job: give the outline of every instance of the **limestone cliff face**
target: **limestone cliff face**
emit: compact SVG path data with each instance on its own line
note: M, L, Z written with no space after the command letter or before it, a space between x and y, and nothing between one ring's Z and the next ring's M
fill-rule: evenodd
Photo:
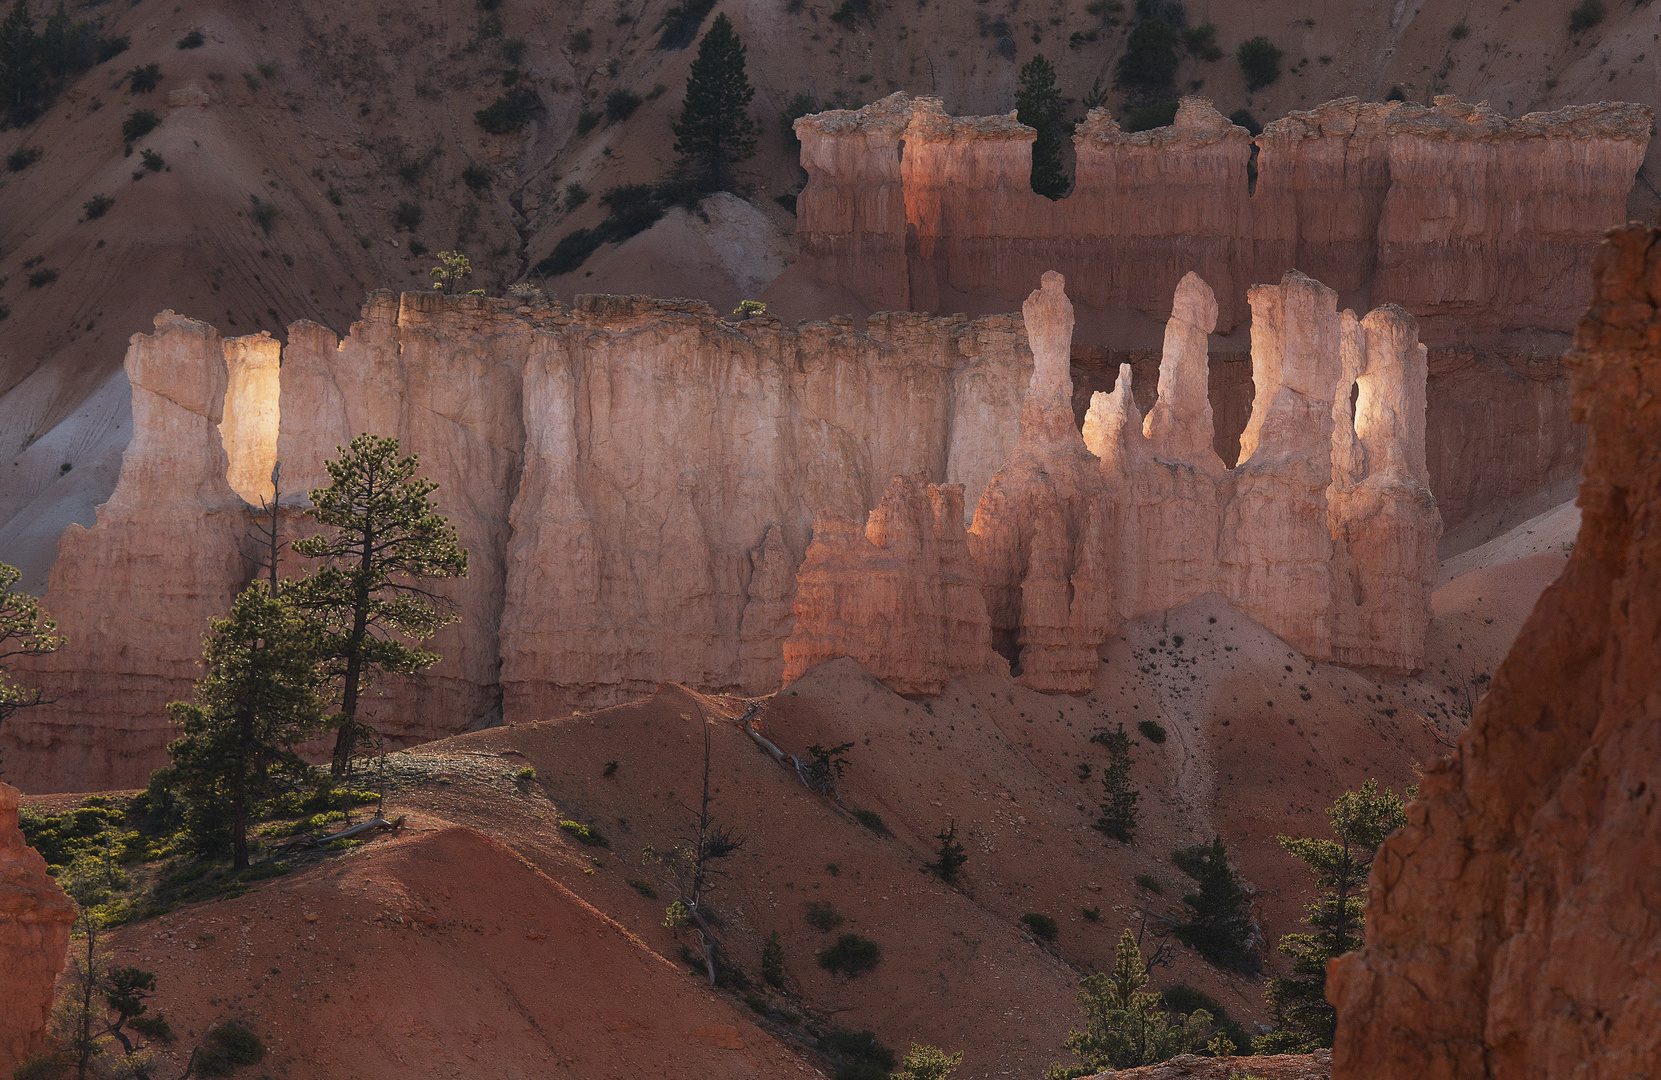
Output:
M64 969L75 910L73 904L49 873L44 859L26 843L18 827L19 790L0 782L0 957L4 957L4 980L0 980L0 1072L8 1075L18 1062L42 1049L55 995L54 979Z
M155 334L132 336L125 368L132 387L133 437L124 453L118 486L90 529L71 524L62 536L44 600L69 642L50 655L14 659L53 704L31 710L6 725L8 774L26 789L40 790L72 776L83 790L136 785L166 760L166 703L188 698L209 619L223 614L252 571L240 549L248 522L245 503L228 484L229 461L220 429L228 386L224 346L215 328L167 311L155 317Z
M983 672L1008 673L1008 664L991 649L991 628L964 526L961 487L929 484L924 473L894 478L865 523L823 512L816 517L812 540L796 580L794 628L784 644L784 681L794 681L819 664L849 655L898 693L927 696L938 694L952 676Z
M1339 1009L1334 1078L1441 1080L1573 1076L1591 1079L1661 1075L1661 931L1654 898L1661 893L1661 726L1656 723L1656 687L1661 684L1661 532L1661 477L1654 440L1661 423L1661 232L1633 225L1613 232L1592 263L1597 292L1567 360L1574 372L1576 416L1590 431L1581 495L1582 529L1563 576L1546 591L1493 681L1456 753L1428 769L1407 826L1387 842L1374 865L1367 911L1367 948L1335 963L1328 993Z
M1194 271L1216 287L1221 333L1246 320L1248 287L1298 268L1325 282L1358 310L1389 301L1415 312L1435 345L1523 327L1568 331L1590 295L1587 247L1624 213L1625 198L1647 145L1653 114L1647 106L1605 102L1512 118L1444 96L1430 106L1339 99L1270 124L1259 137L1255 188L1246 177L1253 139L1200 98L1185 98L1171 127L1125 134L1104 110L1093 111L1074 133L1078 157L1074 193L1055 203L1031 192L1029 183L1031 131L1008 117L948 117L939 99L896 94L856 112L834 110L795 121L810 182L799 197L801 257L791 274L846 289L873 309L936 310L943 296L987 297L1009 305L1045 270L1060 269L1082 305L1165 318L1181 276Z

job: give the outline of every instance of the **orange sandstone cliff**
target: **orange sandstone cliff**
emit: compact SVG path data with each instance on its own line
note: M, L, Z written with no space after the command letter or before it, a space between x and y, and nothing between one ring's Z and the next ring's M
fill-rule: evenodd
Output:
M4 958L3 976L0 980L0 1074L9 1075L15 1064L42 1048L53 1001L55 979L65 966L72 922L75 916L74 905L47 872L45 860L26 843L18 826L19 790L0 782L0 957Z
M1367 911L1367 948L1334 964L1328 993L1340 1011L1332 1074L1341 1080L1456 1080L1574 1076L1593 1080L1661 1075L1661 703L1661 465L1655 456L1661 411L1661 231L1633 224L1612 233L1592 264L1596 293L1567 360L1574 374L1576 418L1589 427L1578 540L1563 575L1540 599L1454 753L1428 770L1407 826L1386 843L1374 865Z

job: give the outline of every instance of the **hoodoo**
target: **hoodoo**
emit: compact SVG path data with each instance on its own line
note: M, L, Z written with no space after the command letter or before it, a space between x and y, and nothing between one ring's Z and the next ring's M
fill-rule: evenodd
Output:
M42 1049L55 995L55 978L64 969L75 907L48 872L45 860L26 842L18 826L19 790L0 782L0 950L5 978L0 981L0 1074L8 1075L18 1062Z

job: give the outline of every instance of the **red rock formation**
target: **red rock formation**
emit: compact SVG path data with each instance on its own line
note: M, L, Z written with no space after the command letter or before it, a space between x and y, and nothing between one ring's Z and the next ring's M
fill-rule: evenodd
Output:
M1661 1075L1661 927L1654 898L1661 894L1661 735L1655 695L1661 680L1661 548L1661 469L1654 451L1661 410L1661 232L1633 224L1612 233L1592 264L1597 293L1566 360L1574 371L1576 416L1590 431L1580 500L1582 529L1563 576L1543 595L1453 754L1428 769L1407 825L1387 842L1375 863L1367 909L1367 948L1334 964L1328 994L1340 1010L1333 1076L1374 1080L1451 1080L1575 1076L1592 1080Z
M990 622L969 551L960 486L930 484L923 473L894 478L862 529L858 521L822 512L816 517L813 538L797 577L794 630L784 644L784 682L789 683L826 661L848 655L900 694L930 696L939 693L953 676L983 672L1008 672L1008 663L991 650Z
M45 860L26 843L18 827L19 790L0 782L0 960L5 976L0 982L0 1074L9 1075L18 1062L42 1049L54 998L54 979L64 969L75 907L47 871Z
M795 121L809 181L798 200L801 258L774 291L801 280L837 286L872 308L934 310L943 299L980 298L996 310L1013 303L1041 271L1059 267L1085 307L1166 317L1173 288L1191 270L1218 286L1219 328L1225 333L1245 318L1247 286L1300 268L1327 282L1357 308L1393 301L1415 313L1437 344L1530 327L1568 331L1590 292L1585 250L1606 227L1623 217L1626 194L1647 145L1653 114L1645 105L1599 103L1510 119L1446 96L1430 106L1340 99L1274 122L1258 138L1256 189L1247 192L1251 138L1201 98L1184 98L1172 126L1128 135L1101 109L1078 126L1075 191L1054 203L1029 190L1031 131L1008 117L947 117L940 100L897 93L857 112L831 111Z
M223 614L252 571L240 548L248 522L245 503L227 483L229 463L219 431L228 384L222 339L211 326L166 312L156 317L154 335L133 335L125 361L131 384L134 434L124 453L119 483L91 529L72 524L61 537L44 602L69 642L55 654L14 659L19 670L30 670L49 703L6 724L7 766L11 778L29 791L49 790L72 779L78 790L141 785L150 771L163 763L171 729L164 710L169 701L186 699L200 671L201 642L210 618Z

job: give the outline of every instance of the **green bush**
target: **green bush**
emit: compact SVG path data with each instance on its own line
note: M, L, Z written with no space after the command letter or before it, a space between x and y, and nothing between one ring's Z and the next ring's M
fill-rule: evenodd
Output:
M764 945L761 960L762 977L767 984L780 989L785 985L782 941L775 930L769 937Z
M234 1021L221 1024L209 1031L195 1058L195 1068L199 1075L213 1077L230 1075L237 1067L259 1063L265 1057L266 1049L259 1037L244 1025Z
M161 124L161 119L155 112L148 110L133 110L124 121L122 129L124 140L129 143L133 142L156 129Z
M202 47L205 43L205 37L202 31L194 28L176 43L176 48L180 50L188 50Z
M1190 53L1207 62L1214 62L1222 59L1224 52L1216 42L1217 27L1211 23L1205 23L1200 26L1182 31L1182 38L1185 46Z
M1034 912L1025 914L1020 919L1036 937L1047 942L1054 942L1058 935L1058 924L1054 918L1044 914Z
M560 820L559 827L573 836L585 845L610 848L609 840L596 829L589 825L573 820Z
M643 102L642 98L631 91L621 88L616 88L611 91L606 100L605 113L608 120L618 122L626 119L634 113Z
M56 269L43 269L31 273L27 279L27 283L30 288L41 288L56 281L60 275Z
M1451 40L1456 41L1464 40L1470 33L1470 29L1467 23L1461 22L1450 29L1449 35Z
M819 953L818 962L823 969L853 977L874 970L880 961L882 950L879 944L856 934L848 933L840 936L835 944Z
M1179 28L1161 18L1147 18L1136 23L1127 40L1125 52L1118 61L1115 80L1117 85L1139 99L1164 96L1172 87L1178 64L1176 48L1179 38Z
M1571 9L1569 17L1569 29L1572 34L1579 34L1602 22L1606 13L1605 6L1602 0L1585 0Z
M502 52L504 57L510 64L519 65L522 61L528 45L527 39L523 37L515 37L502 41Z
M394 212L394 221L400 227L412 232L419 227L423 217L423 208L417 203L405 200L400 201Z
M1151 744L1163 744L1167 738L1166 729L1155 720L1143 720L1138 725L1138 730Z
M494 174L488 169L475 163L462 171L461 178L470 190L477 194L481 194L490 188L494 180Z
M150 149L146 149L141 152L141 158L144 169L153 172L161 172L166 164L162 156Z
M1093 922L1099 922L1101 917L1101 912L1099 906L1081 908L1081 915L1086 921Z
M1280 64L1283 54L1267 37L1259 35L1242 43L1237 50L1237 60L1247 79L1247 91L1254 92L1276 82L1281 74Z
M574 53L580 54L589 52L593 46L593 32L591 28L582 28L573 33L570 37L568 43L570 50Z
M1150 875L1144 874L1137 874L1134 879L1135 884L1139 887L1157 895L1163 895L1163 888L1159 881Z
M854 817L864 826L880 834L886 833L886 827L881 816L874 811L862 808L853 810Z
M875 16L875 8L872 0L844 0L837 10L830 16L832 20L848 28L855 26L861 19L874 20Z
M816 1048L832 1056L836 1063L835 1080L888 1080L897 1063L896 1055L892 1050L879 1042L873 1032L866 1030L856 1032L833 1028L818 1037Z
M808 903L807 920L813 927L822 932L828 932L845 923L845 918L828 902L815 901Z
M7 167L10 172L20 172L38 160L42 157L42 150L37 147L24 147L14 151L7 156Z
M474 113L476 123L489 134L506 135L518 132L530 121L539 102L534 90L527 82L521 81L506 94L498 97L491 105Z
M603 113L597 110L584 109L579 112L576 127L576 135L584 136L593 130L603 117Z
M671 8L665 13L662 34L656 46L658 50L676 50L685 48L695 40L703 20L715 6L715 0L684 0L679 4Z
M1180 101L1174 97L1143 104L1132 108L1125 115L1123 127L1126 132L1138 132L1169 126L1174 122Z
M83 203L83 211L87 220L97 219L105 214L115 203L115 198L99 194Z
M159 84L161 77L161 69L159 63L151 63L147 65L133 67L127 74L131 93L149 93L154 91Z
M514 775L514 779L517 784L527 784L536 780L537 776L536 770L530 766L526 766L517 770Z
M1251 1038L1241 1024L1229 1017L1225 1008L1215 998L1184 984L1174 984L1161 991L1161 997L1167 1009L1174 1014L1190 1014L1202 1010L1208 1013L1219 1031L1227 1035L1232 1043L1243 1051L1251 1046Z
M257 223L265 233L269 233L276 221L281 215L281 210L272 202L260 199L256 196L251 196L252 202L252 213Z
M627 883L639 893L643 896L649 899L658 899L658 894L654 887L645 879L629 879Z

